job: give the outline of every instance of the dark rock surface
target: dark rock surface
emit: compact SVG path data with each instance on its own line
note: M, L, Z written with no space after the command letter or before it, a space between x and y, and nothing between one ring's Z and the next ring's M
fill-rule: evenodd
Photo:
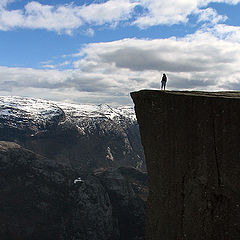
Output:
M65 122L58 125L53 129L48 129L44 133L31 137L21 134L20 138L15 136L15 141L25 147L37 153L57 161L60 163L72 168L81 170L90 171L100 168L117 167L124 166L128 167L132 166L140 169L145 170L145 166L143 150L141 145L138 127L137 125L131 123L123 128L121 125L115 124L111 127L109 127L112 122L105 119L95 119L94 122L95 129L91 132L84 135L80 134L78 129L74 124L70 124Z
M147 240L185 240L240 240L240 234L240 115L240 92L221 92L217 93L157 91L144 90L137 92L131 93L134 102L147 164L150 192L147 210Z
M108 193L113 209L113 217L117 220L117 224L119 228L119 232L121 233L120 238L122 240L132 239L133 240L141 240L145 239L145 215L146 201L148 193L147 174L136 170L132 168L126 168L122 167L115 170L100 172L96 173L105 188Z
M123 239L130 240L144 239L145 204L147 180L145 174L135 169L129 168L123 168L104 171L103 170L93 173L74 171L70 168L60 164L56 161L47 159L28 150L12 142L0 142L0 240L36 240L40 239L53 240L57 239L70 240L119 240ZM124 222L131 218L129 225ZM133 231L137 231L136 235Z

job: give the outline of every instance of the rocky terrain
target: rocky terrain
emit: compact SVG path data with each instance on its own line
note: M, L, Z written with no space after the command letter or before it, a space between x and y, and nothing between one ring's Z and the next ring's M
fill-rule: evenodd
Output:
M40 239L53 240L57 239L72 240L145 240L145 212L148 189L147 177L143 151L134 111L131 107L123 107L113 108L107 105L83 105L53 102L40 99L34 99L18 97L0 97L0 235L0 240L36 240Z
M48 158L53 159L67 166L77 169L89 171L99 168L111 167L130 166L143 170L146 170L143 151L140 139L138 126L133 108L129 107L123 107L113 108L107 105L83 105L64 103L57 103L40 99L36 99L17 97L0 97L0 140L5 141L13 141L31 150Z
M131 94L134 102L148 169L149 183L149 193L147 212L147 232L146 239L151 240L157 240L161 239L174 240L178 239L185 240L236 240L240 239L240 133L240 92L204 92L156 91L144 90Z
M144 239L145 210L147 190L147 178L145 174L135 169L122 167L117 170L109 170L90 173L75 171L52 160L47 159L30 151L23 148L15 143L1 141L0 147L0 240L24 240L31 239L38 240L42 239L51 240L55 239L74 240L137 240Z

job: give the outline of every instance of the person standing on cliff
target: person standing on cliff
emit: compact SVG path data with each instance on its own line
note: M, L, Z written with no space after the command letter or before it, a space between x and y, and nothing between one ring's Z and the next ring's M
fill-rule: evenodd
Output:
M167 79L167 77L165 73L164 72L162 77L161 84L161 91L162 89L165 90Z

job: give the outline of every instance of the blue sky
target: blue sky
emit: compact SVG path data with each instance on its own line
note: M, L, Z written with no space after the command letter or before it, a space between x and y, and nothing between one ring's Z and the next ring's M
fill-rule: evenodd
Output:
M158 90L162 73L166 72L168 79L167 88L177 90L204 90L208 91L229 90L240 90L240 76L239 72L240 56L240 0L93 0L80 0L76 1L64 0L0 0L0 95L16 95L34 97L39 97L52 100L85 103L131 104L129 92L145 88Z

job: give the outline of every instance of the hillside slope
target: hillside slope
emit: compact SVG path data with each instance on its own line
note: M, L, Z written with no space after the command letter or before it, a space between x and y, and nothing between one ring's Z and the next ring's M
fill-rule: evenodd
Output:
M144 190L147 186L146 174L130 168L122 168L118 170L113 170L101 171L97 173L90 173L75 171L52 160L47 159L28 150L12 142L0 142L0 240L43 240L52 240L56 239L63 240L145 240L145 234L144 228L145 222L145 207L146 203L143 197L144 191L139 191L139 186Z
M90 171L100 168L127 166L131 166L140 169L145 170L145 164L143 151L140 139L138 125L136 121L134 110L130 107L119 107L113 108L107 105L84 105L64 103L60 103L37 99L18 97L0 97L0 140L15 142L31 150L48 158L53 159L66 166L76 169Z

